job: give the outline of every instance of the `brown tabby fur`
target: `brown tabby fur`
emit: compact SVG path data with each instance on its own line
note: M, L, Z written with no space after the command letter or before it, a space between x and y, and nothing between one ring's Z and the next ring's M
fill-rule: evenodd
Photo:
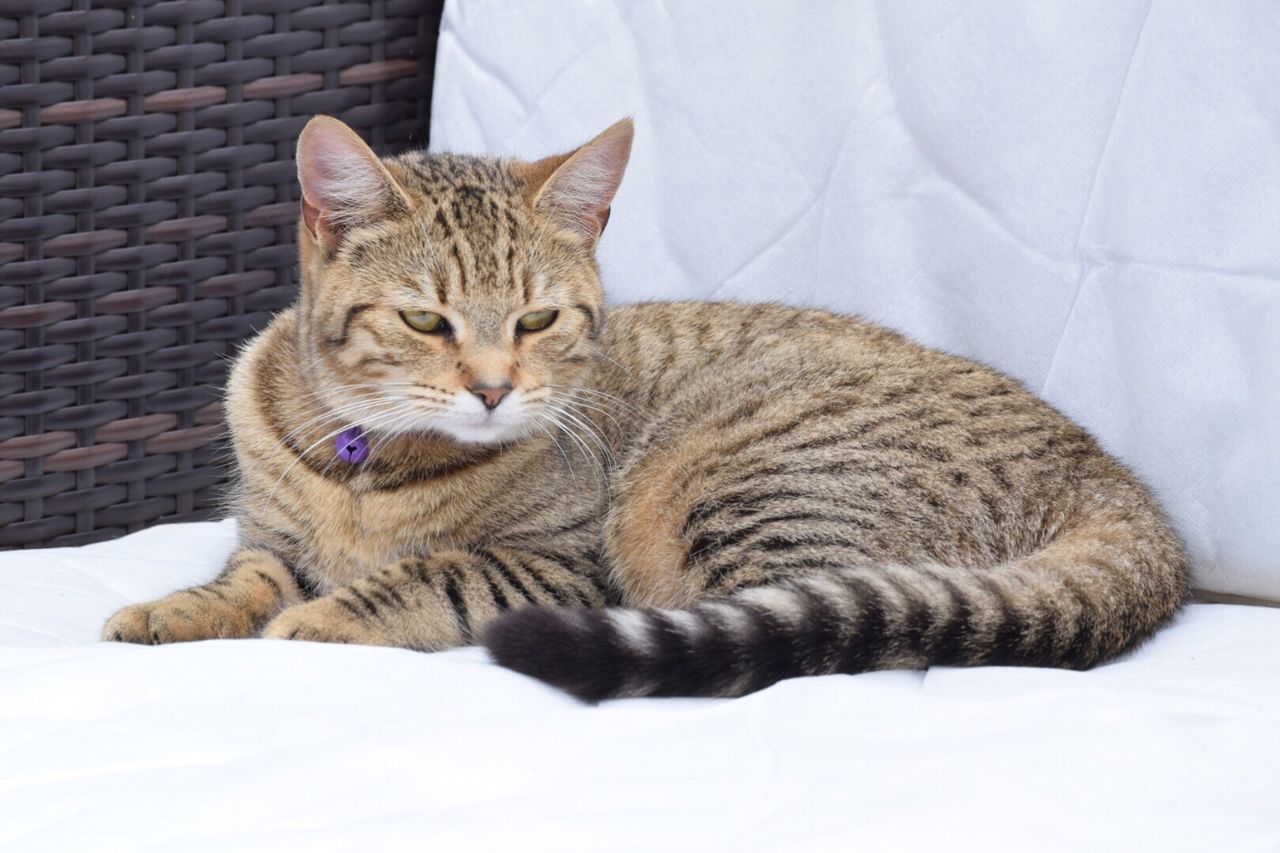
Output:
M228 407L240 472L235 501L242 546L215 582L120 611L104 628L105 638L147 643L254 636L442 649L483 639L501 662L586 696L677 694L738 695L791 675L947 664L1022 664L1088 667L1131 647L1171 617L1186 594L1186 561L1180 544L1142 485L1078 427L1008 378L986 367L923 347L852 317L775 305L693 302L623 306L606 313L593 250L631 141L631 123L623 121L588 146L615 174L568 174L586 160L565 155L534 164L414 153L381 161L391 188L362 211L309 207L300 232L303 293L239 358L229 384ZM524 395L539 425L515 441L463 443L428 425L469 387L508 382ZM373 444L369 461L351 466L335 458L333 434L362 423ZM457 318L453 337L416 333L398 314L418 308ZM547 330L515 335L514 318L547 307L560 312ZM316 119L336 143L348 144L332 119ZM567 174L579 182L564 194L553 183Z

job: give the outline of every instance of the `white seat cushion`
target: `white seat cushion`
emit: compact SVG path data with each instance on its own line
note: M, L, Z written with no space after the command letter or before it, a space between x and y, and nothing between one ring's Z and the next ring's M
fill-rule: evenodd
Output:
M1004 668L880 673L792 680L741 700L622 700L591 708L532 680L491 665L478 648L428 655L401 650L261 640L217 641L154 647L93 643L104 619L118 606L213 577L234 543L233 523L162 526L94 547L0 554L0 846L7 850L279 849L604 850L1175 850L1276 849L1275 782L1280 754L1280 609L1194 605L1169 629L1125 659L1089 672Z

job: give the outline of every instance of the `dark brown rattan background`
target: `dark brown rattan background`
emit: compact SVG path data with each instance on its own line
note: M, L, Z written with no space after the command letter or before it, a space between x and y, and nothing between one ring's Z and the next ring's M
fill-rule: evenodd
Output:
M176 0L165 2L106 0L0 1L0 547L87 543L160 522L202 519L213 515L227 465L220 402L228 355L296 294L294 231L298 206L293 147L303 123L316 112L339 116L384 153L426 144L435 44L443 0L383 0L317 3L312 0Z

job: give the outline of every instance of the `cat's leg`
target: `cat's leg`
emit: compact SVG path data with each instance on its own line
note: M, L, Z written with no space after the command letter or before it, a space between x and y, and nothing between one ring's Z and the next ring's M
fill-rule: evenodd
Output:
M488 546L471 551L442 551L425 558L402 559L333 593L286 609L272 620L263 631L263 637L315 641L397 646L429 651L471 644L484 626L505 611L529 604L599 607L606 603L606 590L600 569L592 562L579 557L520 547Z
M159 600L123 608L109 619L102 632L102 640L149 644L156 644L218 638L240 638L253 636L282 609L302 600L303 596L289 570L279 558L267 551L254 549L242 549L235 552L220 575L208 584L176 592Z

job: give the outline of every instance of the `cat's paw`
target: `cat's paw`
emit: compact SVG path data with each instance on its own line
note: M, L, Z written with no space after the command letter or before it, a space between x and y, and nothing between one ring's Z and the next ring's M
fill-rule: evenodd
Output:
M366 621L358 616L331 595L287 608L268 623L262 632L262 638L297 640L317 642L371 645L390 645L389 640L382 636Z
M160 641L151 639L149 622L150 608L149 604L127 606L113 614L104 625L101 634L101 640L108 641L151 644Z
M125 607L113 615L104 626L101 636L102 640L143 644L160 644L218 638L241 637L252 635L252 626L247 623L247 617L222 603L205 602L196 596L185 593L179 593L167 598L152 602Z

